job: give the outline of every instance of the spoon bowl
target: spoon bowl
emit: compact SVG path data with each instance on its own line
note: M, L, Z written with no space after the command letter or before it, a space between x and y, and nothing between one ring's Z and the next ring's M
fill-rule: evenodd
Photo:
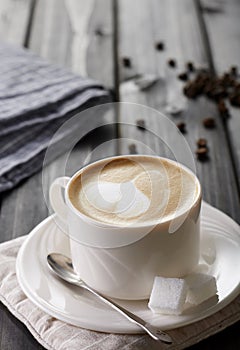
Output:
M83 282L78 275L74 271L71 259L61 254L56 253L52 253L47 256L47 259L48 265L54 273L56 273L59 277L67 282L74 284L77 283L83 283Z
M47 256L47 261L48 265L53 272L59 277L65 281L71 284L76 285L87 290L93 294L106 304L116 310L131 322L136 324L144 330L149 336L155 340L170 344L172 341L171 337L166 333L161 330L157 329L150 324L149 324L136 315L132 313L105 296L93 289L84 282L76 273L73 268L72 262L70 258L58 253L52 253Z

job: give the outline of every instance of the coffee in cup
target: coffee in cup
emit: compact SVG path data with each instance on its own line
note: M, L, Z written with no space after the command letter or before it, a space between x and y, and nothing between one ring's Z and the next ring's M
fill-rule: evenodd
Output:
M197 195L198 188L194 176L178 165L165 159L155 157L141 156L123 157L95 163L84 170L71 182L68 190L70 201L79 212L95 220L108 224L125 226L135 224L152 224L170 220L184 212L191 207Z
M58 223L65 232L67 231L70 239L71 252L74 268L83 280L93 288L111 297L126 299L144 299L149 297L155 275L167 277L181 277L192 271L198 263L199 257L199 215L201 203L201 190L199 182L195 175L183 165L165 158L141 155L111 157L101 160L87 166L80 170L71 178L58 178L52 185L50 191L50 199L57 216ZM61 187L65 187L65 203L61 194Z

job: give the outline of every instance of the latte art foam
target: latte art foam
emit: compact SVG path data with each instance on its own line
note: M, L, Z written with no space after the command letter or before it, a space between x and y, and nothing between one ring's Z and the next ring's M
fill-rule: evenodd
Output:
M176 212L180 213L187 210L191 205L196 197L197 191L194 177L182 168L162 158L143 156L118 157L110 160L107 159L89 166L73 180L69 188L69 196L72 203L80 212L98 221L118 225L135 224L139 222L150 223L166 220L174 216Z
M141 191L137 189L133 182L129 181L121 184L117 183L109 182L104 182L94 183L87 185L84 191L87 198L89 202L93 206L98 210L104 211L108 213L117 214L121 217L131 218L142 214L147 211L150 205L150 201L148 197L141 192Z

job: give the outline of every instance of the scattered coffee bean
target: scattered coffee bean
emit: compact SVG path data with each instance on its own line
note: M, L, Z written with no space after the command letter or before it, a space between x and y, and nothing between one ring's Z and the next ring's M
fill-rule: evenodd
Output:
M217 103L224 99L229 99L230 103L236 107L240 107L240 84L237 78L237 67L231 67L230 73L226 72L220 76L216 76L211 73L205 69L198 70L196 76L192 80L187 82L183 89L183 93L189 98L195 98L199 96L205 96ZM221 109L222 107L220 109L221 114L225 117L229 116L228 108Z
M198 88L193 86L190 82L189 84L185 85L183 89L183 92L185 96L192 99L196 98L199 94Z
M155 46L156 50L161 51L163 51L165 49L165 45L164 42L160 41L161 42L156 42Z
M205 128L212 129L216 127L216 123L214 118L211 117L203 119L203 124Z
M239 92L235 92L233 93L229 96L229 100L232 106L236 107L240 107L240 94Z
M133 142L133 144L131 144L128 146L130 154L137 154L138 153L137 150L136 146Z
M177 125L177 126L181 133L182 132L184 135L186 132L186 124L183 122L179 122Z
M198 148L197 149L195 153L196 153L198 160L203 161L207 160L209 158L208 155L209 150L208 149L207 140L204 138L199 138L196 143Z
M183 81L187 81L188 79L188 74L185 72L181 73L178 75L178 77L179 79Z
M231 69L231 74L236 77L238 74L238 70L236 66L232 66Z
M227 107L225 102L223 101L225 100L220 100L218 103L218 109L220 113L223 113L227 111Z
M131 68L132 65L131 60L129 57L123 57L122 60L123 66L127 68Z
M136 121L136 125L138 129L143 130L147 129L146 128L145 121L142 119L140 119Z
M227 97L228 96L228 92L227 89L224 88L220 86L219 87L215 87L212 92L212 98L216 101L218 101L222 99Z
M196 152L196 153L198 160L203 161L207 160L208 158L208 148L206 147L200 147L202 148L198 148Z
M197 140L197 144L198 148L207 148L207 140L204 138L200 138Z
M100 36L104 36L104 32L103 31L101 28L96 28L95 31L95 35Z
M194 62L189 61L189 63L188 61L186 65L187 69L191 72L194 72L195 71L195 67L193 63Z
M228 108L226 105L225 101L224 100L220 100L218 103L218 110L221 116L226 119L230 116Z
M176 66L176 60L172 59L169 59L168 61L168 65L173 68L177 67Z

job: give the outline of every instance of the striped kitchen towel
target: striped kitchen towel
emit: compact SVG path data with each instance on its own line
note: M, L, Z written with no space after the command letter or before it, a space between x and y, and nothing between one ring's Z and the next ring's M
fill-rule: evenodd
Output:
M12 188L21 181L41 169L46 149L52 137L62 124L75 114L95 105L110 102L112 98L111 93L98 82L88 78L83 78L72 73L63 68L54 65L47 62L33 53L25 49L12 47L4 44L0 44L0 163L0 193ZM89 122L93 128L99 126L99 116L94 115ZM71 130L64 130L61 135L62 139L71 134Z

